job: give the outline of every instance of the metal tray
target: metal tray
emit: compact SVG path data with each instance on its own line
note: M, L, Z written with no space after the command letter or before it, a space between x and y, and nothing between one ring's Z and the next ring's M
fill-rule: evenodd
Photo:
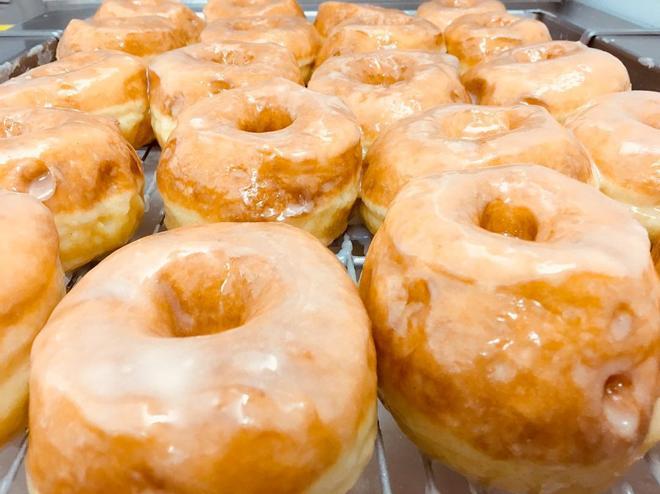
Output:
M349 494L501 494L494 490L486 489L473 483L439 463L424 456L403 434L385 408L379 404L379 428L374 456ZM155 171L160 155L160 148L154 144L138 151L144 163L146 211L141 224L133 240L163 230L163 204L155 182ZM633 466L627 476L611 489L611 494L660 494L660 444ZM356 217L351 223L343 236L335 241L331 247L353 280L357 281L372 236ZM27 494L23 462L27 448L27 435L23 434L0 450L0 494ZM579 15L568 28L557 12L565 2L507 2L518 9L526 9L518 13L536 16L548 24L556 38L577 39L586 31L579 27ZM48 29L41 23L43 16L63 22L72 13L93 12L87 6L62 14L47 13L27 23L31 31L35 28L53 32L52 23ZM383 0L380 4L410 10L414 9L415 2ZM74 272L69 282L70 288L92 267L93 263ZM643 76L646 82L660 89L660 76L645 72ZM313 18L316 6L302 1L308 17ZM36 60L40 65L45 60ZM539 11L540 3L545 6ZM591 40L600 38L594 35Z

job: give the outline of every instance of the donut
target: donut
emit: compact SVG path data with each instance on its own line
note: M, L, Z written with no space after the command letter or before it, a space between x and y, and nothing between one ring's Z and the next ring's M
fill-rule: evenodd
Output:
M34 337L42 328L54 307L64 295L65 287L64 275L59 261L57 232L50 212L36 200L27 195L0 190L0 280L0 407L0 444L4 444L26 424L28 403L28 380L30 351Z
M296 0L209 0L204 9L204 14L207 21L213 21L221 18L244 17L292 16L305 18L303 11Z
M465 73L462 79L466 86L480 104L502 106L523 103L544 106L557 120L562 121L572 112L593 98L603 94L630 90L631 84L626 68L616 57L604 51L587 47L580 42L560 41L551 41L539 44L514 48L479 64Z
M124 53L113 51L78 52L60 60L37 67L0 85L0 107L63 107L115 118L118 122L124 137L136 148L148 143L153 139L153 133L150 125L146 67L141 59Z
M545 167L517 165L425 176L412 181L398 194L368 251L359 289L372 322L377 355L379 395L401 428L424 452L483 485L517 493L582 494L607 491L607 487L641 455L657 393L660 346L660 282L651 264L647 234L625 209L595 189Z
M165 207L165 224L169 229L185 225L224 221L256 222L261 221L286 222L307 230L327 245L345 230L351 208L357 197L361 160L360 128L350 110L337 98L320 94L283 79L275 79L271 82L224 91L185 110L179 115L178 124L164 148L157 170L157 182Z
M16 108L0 108L0 184L0 188L28 193L40 200L52 211L59 234L61 259L65 270L72 270L126 243L137 228L144 209L142 194L143 180L141 162L132 147L122 136L115 122L106 118L71 110L38 108L34 109Z
M431 22L444 32L449 25L461 16L491 12L503 12L507 9L504 4L498 0L430 0L421 4L416 11L416 15Z
M140 57L148 57L196 42L199 38L190 36L188 27L177 26L164 17L156 15L147 15L131 17L112 17L94 18L86 20L74 19L69 22L57 46L56 54L58 59L62 58L77 52L99 50L116 50Z
M376 432L376 392L375 359L368 318L353 284L331 252L304 231L285 225L224 223L166 232L132 243L98 265L80 281L59 305L34 345L32 357L29 448L26 468L32 494L130 492L278 494L301 493L335 494L349 491L371 456Z
M272 43L220 42L216 43L191 45L155 57L149 64L149 94L152 126L162 148L176 124L176 117L184 108L202 99L224 90L269 80L275 77L282 77L301 84L303 80L297 64L291 53L283 47Z
M190 40L197 40L205 23L195 13L195 12L177 0L104 0L94 15L94 19L115 18L123 18L139 16L157 16L162 17L168 20L183 32L186 32Z
M330 58L316 70L309 84L309 88L319 92L338 96L346 103L356 116L363 132L363 146L367 149L381 132L398 120L438 105L460 102L465 103L472 101L461 84L457 72L444 55L425 52L394 50L384 50L377 52L352 54Z
M303 18L288 16L248 17L225 19L219 19L208 24L201 36L202 43L209 43L229 41L264 43L274 43L285 47L292 53L296 60L305 81L309 79L321 41L319 35L311 24Z
M631 91L600 96L568 119L567 125L586 148L600 173L601 192L627 205L637 220L646 227L652 239L660 239L660 93L648 91Z
M474 14L462 16L451 23L444 32L447 51L459 59L463 67L467 69L488 58L499 54L507 50L521 46L552 41L547 26L538 20L511 15L505 12L488 12L481 14Z
M438 52L443 48L442 34L435 26L426 20L404 15L400 17L388 17L384 20L372 17L360 17L350 18L336 26L328 35L321 47L316 60L316 66L321 65L326 59L335 56L376 51L388 49L393 49Z
M592 164L588 155L574 136L551 117L547 111L540 107L521 105L506 107L495 107L458 104L435 108L397 123L382 134L371 147L365 159L361 188L361 213L366 224L373 233L378 229L394 197L405 184L413 178L442 172L489 167L513 163L533 163L551 168L580 181L594 183L596 178L592 173Z
M326 1L319 4L315 20L314 25L321 36L326 37L331 32L333 28L347 20L356 18L364 20L371 20L380 23L384 22L391 18L400 18L404 19L408 17L405 13L397 9L386 8L371 4L355 4L346 2L334 1Z

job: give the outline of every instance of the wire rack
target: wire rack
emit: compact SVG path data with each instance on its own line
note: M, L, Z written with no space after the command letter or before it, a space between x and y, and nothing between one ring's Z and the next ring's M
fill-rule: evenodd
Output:
M440 464L427 458L403 435L386 409L379 403L379 428L373 457L350 494L500 494L493 490L482 488ZM139 151L144 164L145 182L145 214L134 240L163 230L163 203L156 186L155 171L160 155L160 150L156 144ZM344 235L330 246L346 269L350 277L357 283L371 239L369 231L355 218L350 223ZM660 494L660 445L633 466L627 476L612 489L611 494ZM23 462L27 449L27 432L0 450L0 494L27 494ZM72 272L68 282L69 289L93 267L94 263Z

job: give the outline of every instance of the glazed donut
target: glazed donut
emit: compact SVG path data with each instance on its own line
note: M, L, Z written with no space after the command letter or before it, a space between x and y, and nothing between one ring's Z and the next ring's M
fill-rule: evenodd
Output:
M52 310L65 293L64 275L59 261L57 235L51 214L36 200L26 195L0 190L0 290L0 444L4 444L25 425L27 417L29 360L31 346L34 338L44 325Z
M184 5L177 0L104 0L94 16L95 19L114 18L123 18L139 16L158 16L166 19L176 26L179 31L186 32L189 40L197 40L204 25L204 21L197 16L194 11Z
M359 289L372 321L377 354L379 395L404 432L426 453L484 485L518 493L579 494L602 492L640 456L656 398L660 342L660 282L651 264L647 234L622 207L589 186L540 166L510 166L426 176L411 182L399 193L368 251Z
M335 27L329 34L322 45L316 60L317 67L330 57L355 53L360 53L391 49L439 52L443 46L442 34L434 25L425 20L404 15L403 17L388 17L383 21L371 17L361 18L360 16L348 19Z
M194 105L180 114L177 126L163 150L157 171L157 182L165 207L165 223L168 229L184 225L224 221L283 221L307 230L325 243L329 243L345 230L349 214L358 194L361 159L360 128L350 110L337 98L320 94L283 79L275 79L271 82L226 91Z
M153 133L150 125L146 67L141 59L120 52L109 51L79 52L60 60L37 67L0 85L0 107L58 107L74 109L89 113L106 116L116 119L125 138L136 148L153 141Z
M397 9L386 8L370 4L358 4L336 1L326 1L319 4L317 14L314 23L314 25L321 36L325 37L338 25L349 19L371 20L378 23L383 23L392 18L400 18L405 19L409 17L403 12Z
M207 21L213 21L221 18L244 17L290 16L304 17L304 13L296 0L209 0L204 9L204 14Z
M192 45L160 55L152 60L149 66L149 92L152 126L162 148L176 125L176 117L183 109L200 100L224 90L270 80L274 77L282 77L303 84L299 68L292 54L282 46L271 43L226 42Z
M382 134L371 147L365 159L365 168L361 186L361 213L366 224L373 233L378 229L394 197L405 184L413 178L443 172L488 167L521 162L533 163L552 168L577 180L594 183L597 179L592 174L592 164L587 154L575 137L552 118L547 111L540 107L521 105L509 107L494 107L470 105L450 105L435 108L397 123Z
M189 29L176 26L162 16L152 15L121 18L114 17L94 18L86 20L74 19L68 24L58 44L56 52L58 60L62 58L77 52L99 50L116 50L140 57L148 57L190 44L197 41L197 37L191 38L189 34Z
M224 19L220 19L210 23L202 33L202 42L207 43L230 41L264 43L274 43L285 47L292 53L296 60L305 81L309 79L321 41L320 37L313 26L303 18L287 16L272 16L270 17L251 17Z
M466 103L471 101L469 96L461 84L456 69L444 55L424 52L393 50L384 50L378 52L354 54L330 58L322 66L317 69L309 83L309 88L322 93L339 96L355 114L363 132L363 145L366 150L381 132L398 120L438 105L460 102Z
M439 28L443 33L449 25L455 20L465 15L479 14L490 12L504 12L506 9L505 5L498 0L431 0L423 3L417 9L416 15L431 22Z
M630 90L631 84L626 68L616 57L604 51L587 47L580 42L560 41L552 41L544 43L512 49L479 64L463 75L463 82L479 103L487 105L510 105L522 103L544 106L557 120L562 121L572 112L593 98L603 94Z
M322 494L346 493L354 483L372 454L376 428L376 390L375 359L368 318L353 284L330 251L303 231L282 224L215 224L158 234L132 243L101 263L83 278L58 306L35 344L32 356L29 447L27 469L32 494L127 492Z
M507 50L521 46L545 42L552 40L546 25L537 20L511 15L505 12L488 12L486 13L461 16L450 24L446 29L444 33L447 51L459 59L463 67L467 69L488 58L499 54Z
M121 135L115 122L102 117L64 109L9 109L0 110L0 158L0 188L29 193L44 203L53 213L59 234L61 259L65 270L72 270L124 244L131 238L141 219L145 207L142 196L143 178L141 162L132 147Z
M660 93L648 91L632 91L601 96L585 108L568 119L567 125L586 148L599 171L601 178L600 182L602 192L628 206L638 221L646 227L652 239L660 239Z

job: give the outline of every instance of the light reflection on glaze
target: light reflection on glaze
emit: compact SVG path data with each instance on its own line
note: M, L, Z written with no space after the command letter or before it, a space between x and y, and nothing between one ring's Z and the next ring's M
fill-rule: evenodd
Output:
M416 15L431 22L444 32L451 23L460 17L466 15L490 12L502 12L506 10L505 5L497 0L432 0L422 3L417 10Z

